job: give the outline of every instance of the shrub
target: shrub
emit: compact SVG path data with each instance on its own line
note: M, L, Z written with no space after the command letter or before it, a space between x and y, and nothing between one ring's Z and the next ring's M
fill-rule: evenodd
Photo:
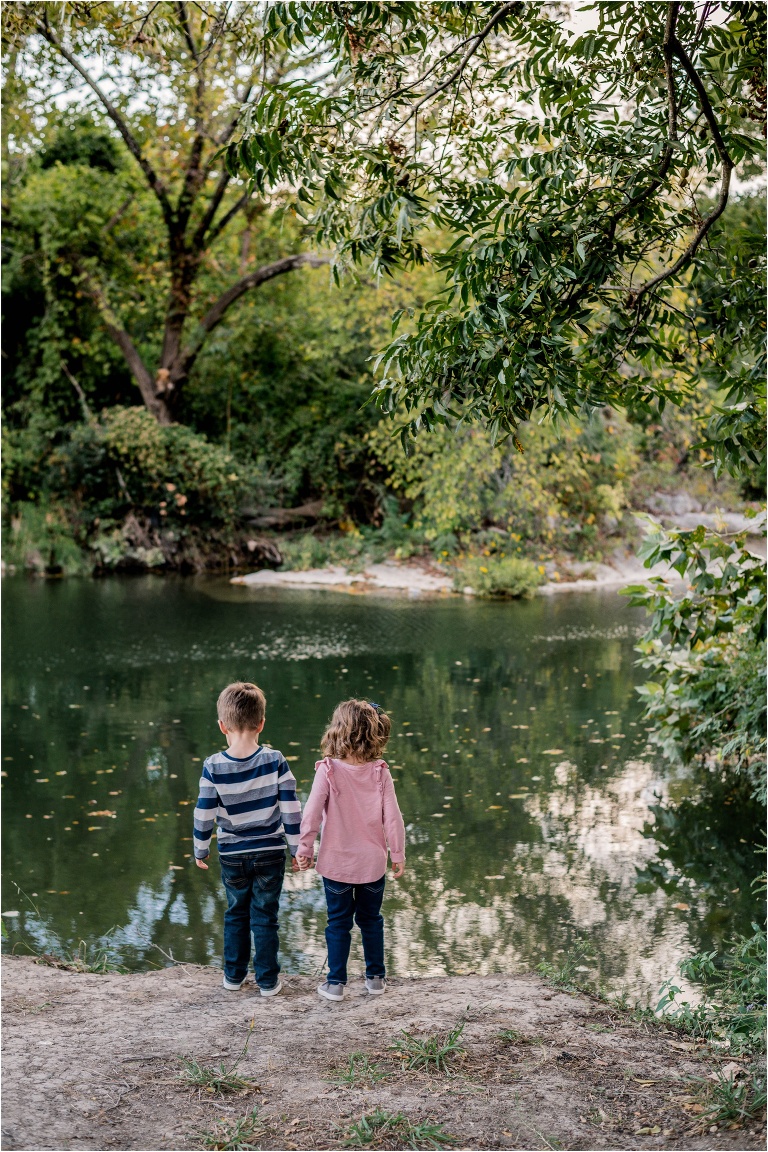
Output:
M465 561L457 571L454 578L454 585L458 591L470 586L477 597L484 597L530 598L544 579L543 573L537 565L531 561L515 557L490 557L474 557Z

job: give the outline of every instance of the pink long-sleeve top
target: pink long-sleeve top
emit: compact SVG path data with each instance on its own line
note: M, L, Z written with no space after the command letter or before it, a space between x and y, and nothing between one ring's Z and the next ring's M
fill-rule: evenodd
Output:
M386 763L382 759L357 766L338 759L327 758L316 763L316 773L311 792L303 811L297 855L313 857L316 837L322 827L321 844L316 865L317 873L330 880L353 884L372 883L386 873L388 848L393 863L405 861L405 832L403 819L397 802L393 780Z

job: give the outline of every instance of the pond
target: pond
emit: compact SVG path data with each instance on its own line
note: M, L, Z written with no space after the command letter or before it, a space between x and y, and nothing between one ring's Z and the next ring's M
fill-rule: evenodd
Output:
M558 596L513 603L481 603L452 598L431 601L247 589L218 578L125 577L106 580L32 581L14 576L4 581L3 783L4 949L102 953L133 970L180 960L220 964L224 900L216 866L205 874L192 865L192 815L202 759L221 746L214 705L221 686L234 679L256 680L269 698L264 739L287 754L304 799L310 788L320 736L336 702L353 695L374 699L388 709L394 725L388 755L408 831L408 869L403 882L389 882L385 904L390 974L430 975L517 970L560 959L579 937L594 949L581 966L609 987L648 1000L688 953L749 922L731 869L717 892L692 880L685 890L651 882L658 845L642 831L655 795L683 794L688 785L649 753L637 695L633 648L644 617L613 592ZM320 973L325 957L323 888L312 873L287 877L281 916L282 961L285 972ZM360 968L360 949L354 945L352 972Z

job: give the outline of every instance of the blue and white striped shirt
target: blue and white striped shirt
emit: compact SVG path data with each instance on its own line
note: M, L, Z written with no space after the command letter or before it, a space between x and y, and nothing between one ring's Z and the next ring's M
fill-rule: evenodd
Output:
M216 753L205 760L199 788L199 796L194 813L194 856L201 860L209 855L211 835L215 824L217 828L217 842L220 855L280 849L287 843L291 856L295 855L299 840L301 816L301 806L296 794L296 782L283 755L275 749L260 746L251 756L237 759L225 751Z

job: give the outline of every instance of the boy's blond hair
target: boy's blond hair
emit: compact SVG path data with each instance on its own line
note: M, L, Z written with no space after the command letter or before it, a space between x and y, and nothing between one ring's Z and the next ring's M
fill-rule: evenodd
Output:
M235 682L226 686L219 695L217 702L217 712L219 720L228 730L236 732L259 729L265 720L266 697L257 685L247 682Z
M322 738L321 744L323 755L341 759L351 758L366 761L376 760L381 756L389 738L391 727L390 719L378 706L362 700L350 699L339 704L334 711L331 721Z

